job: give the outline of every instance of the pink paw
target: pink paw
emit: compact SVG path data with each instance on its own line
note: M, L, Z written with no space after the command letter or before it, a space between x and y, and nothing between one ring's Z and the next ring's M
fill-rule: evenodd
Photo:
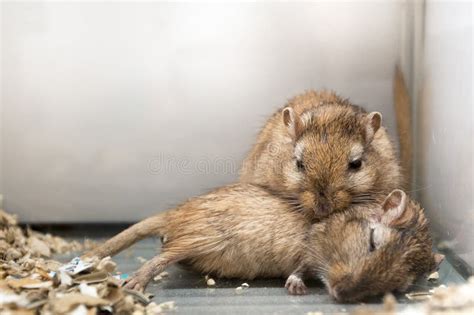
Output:
M285 285L290 295L303 295L307 294L307 288L301 278L297 276L292 274L288 278Z

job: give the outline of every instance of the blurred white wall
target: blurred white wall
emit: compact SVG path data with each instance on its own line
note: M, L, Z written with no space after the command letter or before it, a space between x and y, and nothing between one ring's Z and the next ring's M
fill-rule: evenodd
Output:
M473 243L474 239L473 174L473 138L473 87L472 74L473 13L472 2L446 1L442 2L427 0L425 8L426 12L424 29L425 35L422 69L421 93L417 116L417 141L416 189L422 203L427 210L436 229L444 238L452 241L455 251L468 261L470 265L474 266Z
M209 189L236 180L238 166L266 117L293 95L307 89L331 88L370 110L383 111L386 124L393 136L392 87L393 69L399 54L400 3L393 1L313 2L309 3L211 4L127 3L3 2L2 54L3 96L3 190L7 210L20 214L23 221L127 221L140 219Z

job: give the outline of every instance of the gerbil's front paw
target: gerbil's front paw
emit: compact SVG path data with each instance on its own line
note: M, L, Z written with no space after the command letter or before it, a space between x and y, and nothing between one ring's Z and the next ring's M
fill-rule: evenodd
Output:
M138 276L140 275L136 275L128 279L123 283L123 287L127 289L133 290L141 292L145 292L144 291L148 282L148 278L142 277Z
M302 279L296 275L292 274L288 278L285 285L290 295L303 295L307 294L307 288L304 283Z

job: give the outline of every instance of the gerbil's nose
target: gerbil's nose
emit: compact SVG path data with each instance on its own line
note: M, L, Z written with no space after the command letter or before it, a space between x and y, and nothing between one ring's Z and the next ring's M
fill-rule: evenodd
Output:
M331 286L331 285L328 286L328 290L330 295L331 296L338 302L342 302L347 301L351 299L350 288L349 288L347 283L341 282L339 282L335 284Z
M320 203L319 206L318 211L320 215L327 215L329 212L329 206L325 203Z
M364 292L363 288L359 285L360 283L351 275L347 274L338 279L336 282L333 282L328 285L328 289L329 293L336 301L341 302L351 302L359 300L364 297L366 292Z
M325 216L329 214L330 210L330 208L328 200L325 193L320 191L318 193L319 198L318 199L317 207L315 209L316 214L319 216Z

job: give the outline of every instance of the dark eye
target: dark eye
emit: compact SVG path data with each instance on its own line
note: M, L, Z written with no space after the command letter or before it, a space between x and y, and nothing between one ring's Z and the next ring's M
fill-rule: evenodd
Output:
M370 239L369 243L370 241L369 250L371 252L373 252L376 248L374 240L374 230L372 227L370 230Z
M351 161L348 166L350 170L351 170L355 171L360 169L362 165L362 161L361 159L358 159Z
M303 172L305 169L305 165L304 167L303 161L299 160L296 160L296 165L298 169L298 171Z

